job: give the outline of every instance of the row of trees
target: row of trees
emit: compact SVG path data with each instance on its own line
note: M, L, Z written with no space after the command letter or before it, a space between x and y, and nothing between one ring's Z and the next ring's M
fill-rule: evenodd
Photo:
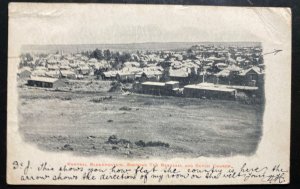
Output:
M95 50L89 53L90 52L83 52L84 55L90 58L94 58L98 60L107 60L107 61L111 60L115 60L117 62L125 62L131 60L131 58L132 58L130 53L121 53L117 51L117 52L110 51L109 49L105 50L103 50L95 49Z
M29 53L22 53L20 56L21 62L19 64L19 68L26 67L30 67L34 66L32 64L33 58L31 54Z

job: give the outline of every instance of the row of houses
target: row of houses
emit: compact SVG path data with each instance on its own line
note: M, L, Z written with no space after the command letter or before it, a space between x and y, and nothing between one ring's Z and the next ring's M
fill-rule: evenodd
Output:
M166 51L155 51L131 53L128 60L120 63L118 59L98 59L89 57L80 53L74 54L65 54L61 53L51 54L45 57L33 58L34 65L24 66L19 70L18 74L19 78L28 78L28 85L32 86L52 88L56 86L55 83L62 79L79 79L90 78L108 80L116 80L123 83L128 82L139 83L138 92L149 94L170 95L178 95L190 97L201 97L210 96L214 98L231 98L235 96L235 91L241 91L252 92L262 91L264 87L264 64L258 64L262 62L261 55L262 51L261 47L232 47L209 45L199 45L186 50ZM207 82L212 84L208 86Z
M100 75L103 80L117 80L121 82L131 82L136 80L143 81L149 80L150 81L157 81L161 80L162 77L164 72L163 68L159 67L148 67L144 68L132 67L126 67L121 70L117 71L113 71L101 72Z
M133 87L132 91L139 93L146 94L164 96L176 96L192 98L203 98L231 100L235 100L237 95L237 91L248 91L255 92L259 87L242 86L222 85L210 83L203 83L187 85L181 88L178 81L157 82L149 81L140 83L138 81ZM26 81L28 86L47 88L59 89L67 86L66 82L62 79L41 77L32 77Z
M141 82L148 81L159 81L172 80L179 81L180 85L183 85L208 81L217 84L237 85L254 86L260 86L260 84L263 84L264 77L264 73L262 69L258 67L254 66L244 70L236 66L230 66L216 73L215 74L207 71L201 71L198 67L184 67L177 69L170 68L168 69L157 68L157 67L142 69L137 68L133 69L124 69L120 71L109 71L100 73L102 80L117 80L121 82L130 82L137 81Z
M45 57L34 56L32 61L34 65L30 65L33 76L58 77L59 71L68 71L68 73L62 75L73 78L74 74L83 76L88 75L99 74L102 79L118 79L121 81L133 80L140 77L142 74L140 69L138 74L137 71L131 69L127 70L125 69L134 67L137 68L157 67L162 66L165 70L158 70L153 71L149 70L145 70L143 76L151 80L157 80L161 79L162 72L168 72L169 79L177 78L186 81L188 76L192 75L191 70L194 72L203 71L210 73L215 74L231 64L241 66L244 70L255 63L248 59L247 56L256 58L261 56L261 48L251 47L226 47L211 45L197 45L186 50L168 51L155 51L151 52L140 51L136 53L130 53L130 59L126 62L122 62L121 67L116 67L112 68L112 65L116 63L117 60L113 59L109 60L99 60L95 58L90 58L85 55L80 53L74 54L65 54L61 52L54 54L49 54ZM247 64L241 64L245 62Z
M158 82L151 82L147 81L147 82L140 83L135 85L134 90L134 91L139 93L155 95L164 96L178 96L192 98L208 98L219 99L232 100L236 99L238 89L225 85L217 85L210 83L203 83L187 85L181 88L178 81Z
M50 70L38 69L33 71L29 68L22 68L18 73L18 78L23 79L27 79L31 77L36 77L55 78L59 78L76 79L82 79L83 77L83 75L70 70Z

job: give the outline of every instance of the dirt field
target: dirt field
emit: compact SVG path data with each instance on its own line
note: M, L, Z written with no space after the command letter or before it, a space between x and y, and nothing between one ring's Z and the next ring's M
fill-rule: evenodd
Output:
M119 93L97 92L57 92L23 87L18 90L20 95L19 108L19 124L24 140L38 145L41 149L51 151L71 151L76 155L83 155L88 156L92 155L115 156L133 158L147 158L154 157L169 158L173 157L224 156L233 156L237 154L250 155L254 153L260 141L262 133L262 123L263 107L259 105L247 105L234 101L226 101L182 98L176 97L162 97L133 94L124 96ZM112 140L108 140L110 136Z

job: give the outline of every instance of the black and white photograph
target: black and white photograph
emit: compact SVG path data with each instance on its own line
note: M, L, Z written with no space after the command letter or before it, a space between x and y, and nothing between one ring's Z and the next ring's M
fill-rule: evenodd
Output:
M21 55L18 74L18 92L20 96L19 107L19 127L25 141L37 144L40 148L53 151L72 151L77 154L86 155L105 155L146 158L150 156L166 157L231 156L239 154L246 155L254 155L262 134L262 120L264 108L264 67L262 47L259 42L222 43L218 42L165 43L143 43L133 44L101 45L26 46Z
M226 7L170 6L140 5L101 5L69 4L64 6L57 4L16 4L10 7L10 43L9 48L14 67L9 70L9 77L15 85L12 94L15 119L11 119L16 126L11 132L21 138L15 144L19 149L23 145L42 153L57 156L64 154L78 158L108 158L130 161L145 161L156 159L167 161L174 159L184 159L179 162L200 158L208 159L237 158L258 158L258 148L263 145L262 140L275 132L264 124L274 115L283 115L273 119L278 123L288 123L289 103L280 99L290 93L286 90L290 85L285 78L289 77L289 41L285 41L290 36L288 27L289 13L286 9L268 10ZM288 136L289 126L281 125L282 136ZM285 111L286 114L265 113L272 110ZM278 93L271 89L283 86ZM271 100L267 95L274 96L280 100ZM22 164L14 161L13 166L17 167ZM231 161L221 161L220 167ZM278 65L284 58L287 64ZM274 65L280 68L273 71ZM282 85L283 80L288 83Z

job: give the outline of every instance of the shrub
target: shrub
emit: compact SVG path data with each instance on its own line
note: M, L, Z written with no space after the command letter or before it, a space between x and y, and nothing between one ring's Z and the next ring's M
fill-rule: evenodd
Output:
M60 99L63 100L68 100L66 101L71 100L73 99L70 97L64 97Z
M132 110L132 108L126 106L122 106L124 107L119 108L119 110L128 111Z

